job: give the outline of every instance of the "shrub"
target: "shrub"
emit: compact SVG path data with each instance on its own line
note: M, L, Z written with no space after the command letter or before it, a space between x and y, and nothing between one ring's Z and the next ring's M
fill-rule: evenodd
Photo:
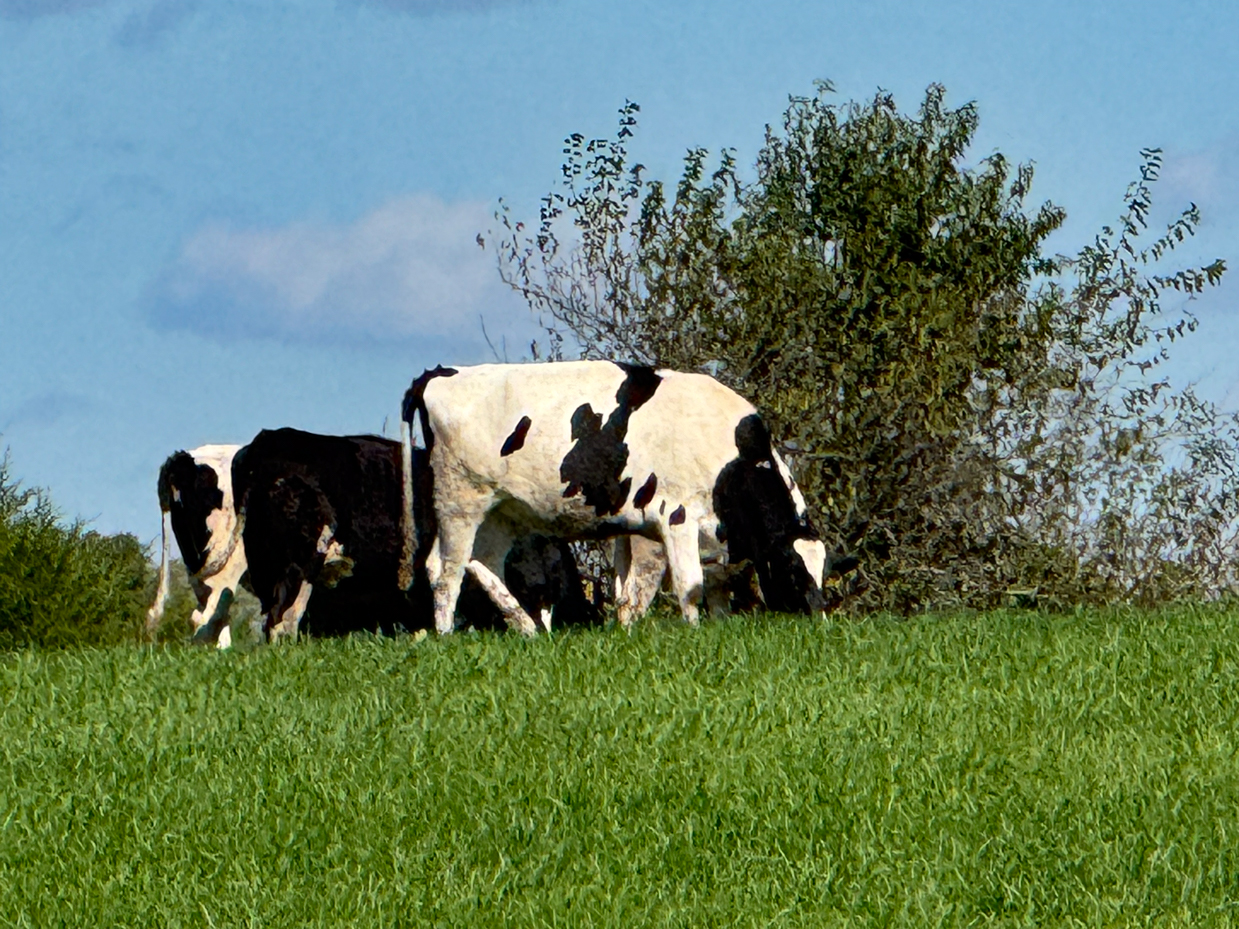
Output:
M0 649L34 646L58 647L138 641L155 577L142 546L132 534L106 535L87 530L80 522L66 524L43 490L24 488L11 477L8 456L0 461Z

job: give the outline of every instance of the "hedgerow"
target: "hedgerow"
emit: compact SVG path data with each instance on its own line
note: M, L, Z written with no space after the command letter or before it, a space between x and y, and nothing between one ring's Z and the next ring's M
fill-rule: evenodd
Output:
M105 535L88 529L80 522L66 522L43 490L23 487L11 474L8 454L0 462L0 650L26 646L57 647L137 641L153 587L153 573L142 545L132 534Z

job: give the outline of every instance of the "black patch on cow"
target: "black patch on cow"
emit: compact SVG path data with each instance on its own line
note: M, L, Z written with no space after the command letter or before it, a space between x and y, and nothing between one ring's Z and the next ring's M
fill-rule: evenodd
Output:
M652 367L620 362L614 363L626 373L626 379L616 395L621 404L627 404L630 414L653 397L662 379Z
M207 518L211 512L223 506L223 496L215 470L206 465L199 465L186 451L177 451L166 460L160 470L157 489L161 510L170 513L173 531L185 565L191 575L197 574L205 565L211 533L207 525Z
M668 521L670 525L680 525L684 523L686 518L686 514L684 506L680 505L671 514Z
M644 510L652 500L657 488L657 479L655 474L651 473L647 479L633 497L633 503L636 508Z
M751 414L740 420L735 429L735 441L740 460L749 463L769 462L773 467L773 453L770 435L759 415Z
M430 432L424 397L424 392L430 381L437 377L450 377L460 372L456 369L440 365L435 368L426 370L412 382L410 387L405 393L402 404L402 420L412 428L414 414L420 411L422 418L424 443L427 451L433 449L434 437Z
M531 425L531 418L526 415L521 418L513 431L504 442L500 452L501 457L506 457L523 447L527 433Z
M791 493L774 463L769 431L755 413L738 422L735 432L737 458L724 467L717 478L713 494L714 509L719 520L717 538L728 545L728 560L733 566L748 561L755 568L766 607L774 611L800 613L820 610L824 604L820 590L792 545L798 539L817 539L818 535L808 519L798 515ZM733 608L746 608L743 590L738 586L733 589Z
M665 513L666 499L660 502L659 514L662 515Z
M551 609L553 627L559 627L600 623L602 618L598 608L586 598L574 555L567 541L535 534L517 540L506 556L504 566L504 583L526 612L537 621L543 609Z
M567 485L562 496L571 497L583 492L585 504L594 507L599 517L618 513L628 498L631 488L631 478L619 480L628 460L629 451L625 441L630 416L654 395L661 378L651 367L617 363L626 375L616 394L617 405L604 424L601 415L595 412L590 404L583 404L574 411L571 421L571 435L575 443L561 463L559 479Z

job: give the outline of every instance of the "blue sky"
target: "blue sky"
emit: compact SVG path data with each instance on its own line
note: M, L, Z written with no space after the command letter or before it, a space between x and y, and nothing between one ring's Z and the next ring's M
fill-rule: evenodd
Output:
M643 106L634 152L655 177L674 178L685 148L733 146L751 164L767 122L777 122L790 93L807 94L818 77L833 80L841 100L867 98L881 86L912 111L930 82L945 83L952 105L977 100L982 117L974 157L994 152L1038 165L1032 201L1054 200L1070 218L1052 244L1070 252L1116 215L1145 145L1167 150L1159 201L1167 210L1198 202L1205 220L1186 257L1235 261L1239 232L1239 5L1227 3L802 2L530 0L0 0L0 444L10 447L15 475L50 490L65 513L149 540L159 531L154 486L159 465L170 451L207 442L246 441L263 427L290 425L322 432L394 431L400 394L427 365L490 360L480 326L516 361L535 332L526 308L499 284L491 256L475 246L500 196L530 219L557 178L562 138L573 131L606 136L626 98ZM1232 281L1197 305L1204 323L1173 369L1216 400L1239 407L1239 329L1230 310L1239 286Z

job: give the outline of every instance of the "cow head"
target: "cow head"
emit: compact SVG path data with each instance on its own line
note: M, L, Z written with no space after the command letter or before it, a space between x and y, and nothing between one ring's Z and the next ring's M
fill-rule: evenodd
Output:
M207 453L196 457L184 451L178 451L168 458L161 468L158 483L158 493L161 509L169 515L172 528L187 569L191 575L211 574L223 565L235 544L236 515L233 507L230 471L233 447L222 447L218 455Z
M756 413L743 417L735 428L736 458L721 470L714 489L714 506L719 520L718 539L727 544L731 564L753 563L767 608L781 612L818 612L825 606L821 591L827 560L826 549L808 516L804 498L781 457L774 451L767 428Z

